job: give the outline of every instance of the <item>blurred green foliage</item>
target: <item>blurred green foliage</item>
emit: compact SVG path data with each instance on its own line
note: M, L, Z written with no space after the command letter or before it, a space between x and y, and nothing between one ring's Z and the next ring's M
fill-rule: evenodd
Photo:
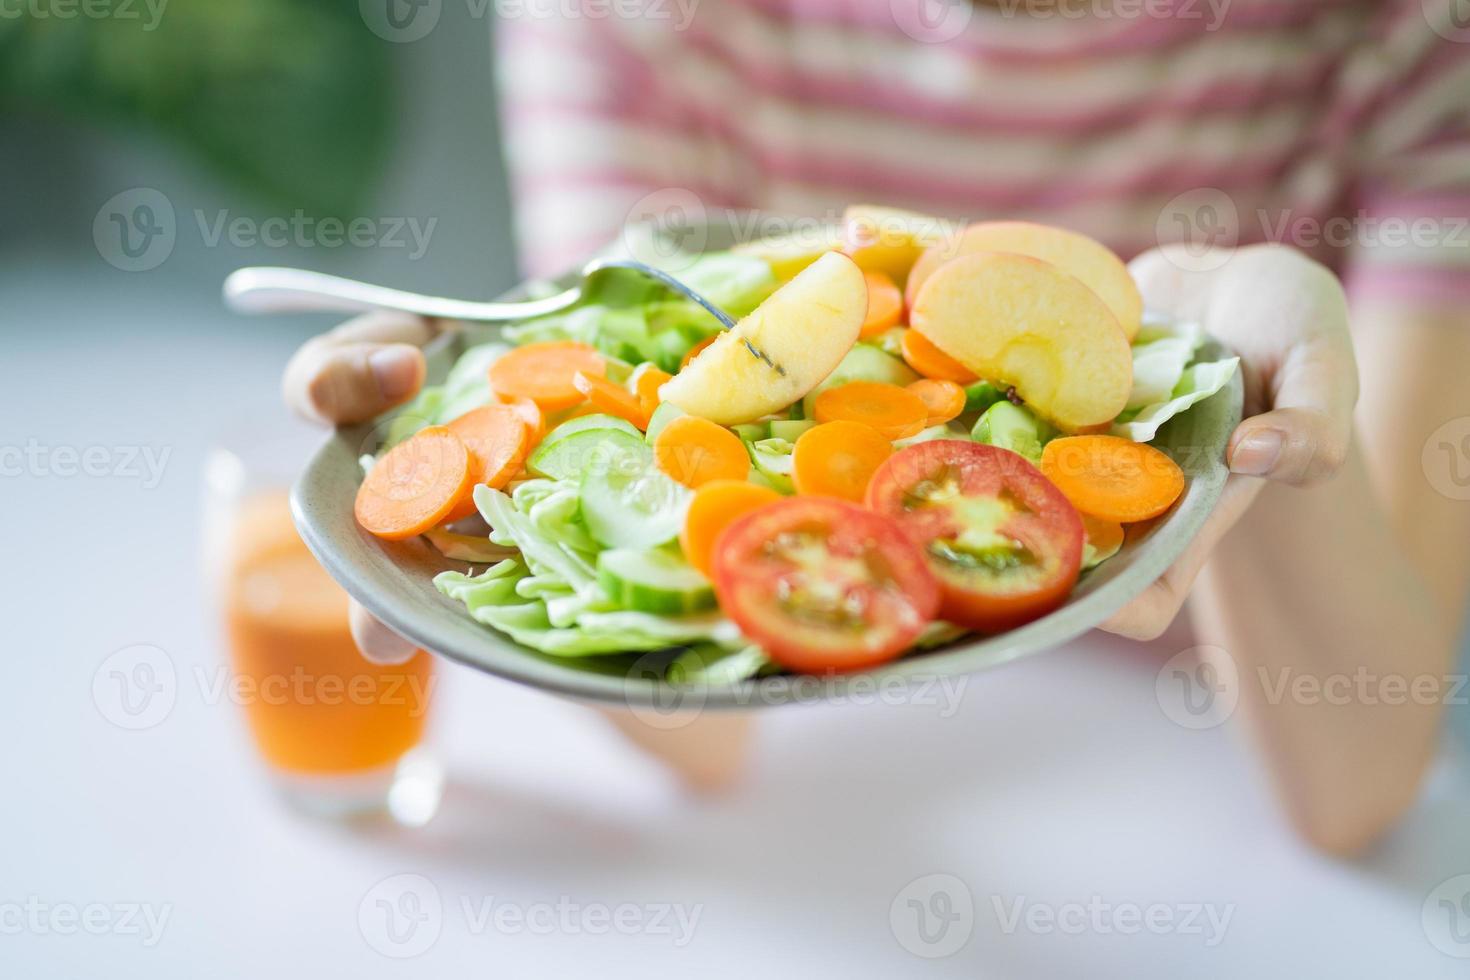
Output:
M390 117L387 46L366 27L353 0L88 0L89 17L75 0L13 0L0 20L0 120L9 113L58 116L104 126L148 130L186 149L231 182L275 202L325 215L346 215L362 202L383 160Z

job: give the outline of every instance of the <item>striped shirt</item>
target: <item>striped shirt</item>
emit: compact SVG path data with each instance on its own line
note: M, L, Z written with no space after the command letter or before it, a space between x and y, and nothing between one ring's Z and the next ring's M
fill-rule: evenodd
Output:
M1128 256L1165 241L1225 244L1278 240L1306 249L1339 270L1354 291L1426 304L1470 302L1470 5L1464 0L1070 0L1028 13L1022 0L555 0L506 17L496 30L502 115L523 263L532 274L555 272L612 237L644 196L677 187L707 207L756 208L800 216L836 216L847 202L875 202L961 219L1015 216L1089 232Z

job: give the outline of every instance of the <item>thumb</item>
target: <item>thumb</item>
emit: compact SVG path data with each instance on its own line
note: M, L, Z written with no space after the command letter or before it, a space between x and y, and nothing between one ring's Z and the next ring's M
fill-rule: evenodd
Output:
M299 414L316 421L332 424L347 424L365 421L413 397L423 384L427 366L418 346L432 337L432 327L420 318L400 313L380 312L363 315L303 344L289 362L283 380L283 393L288 404Z
M1233 473L1261 477L1296 486L1310 486L1324 481L1335 475L1346 459L1350 437L1350 427L1341 420L1319 410L1293 407L1278 409L1252 417L1241 424L1233 435L1228 455L1229 466Z
M413 643L401 637L380 621L375 618L354 600L349 603L349 625L352 636L364 658L373 664L392 665L405 663L413 657L418 650Z

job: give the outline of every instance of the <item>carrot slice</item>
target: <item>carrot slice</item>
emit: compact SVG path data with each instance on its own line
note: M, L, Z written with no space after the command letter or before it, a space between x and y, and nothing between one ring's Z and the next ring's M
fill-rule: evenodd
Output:
M890 440L874 428L853 421L833 421L817 425L805 432L797 439L793 452L793 481L799 494L830 496L862 503L872 475L893 452Z
M1125 524L1150 519L1168 510L1183 491L1185 480L1182 470L1169 456L1149 445L1110 435L1081 435L1053 439L1042 449L1041 470L1084 515Z
M526 425L528 430L529 448L533 448L539 444L545 433L545 417L539 406L532 400L525 398L507 398L501 397L500 401L513 409Z
M904 360L917 372L927 378L951 381L961 385L967 385L979 380L977 376L962 364L942 351L926 337L912 329L906 329L901 338L901 352Z
M650 416L660 403L659 390L664 383L672 379L672 375L662 370L649 361L635 369L629 379L629 386L637 397L646 415Z
M1122 525L1116 522L1097 518L1087 514L1081 514L1087 543L1093 548L1097 561L1105 560L1118 552L1123 544L1125 533Z
M821 392L814 401L814 417L818 422L849 421L861 423L877 430L891 440L911 437L924 429L929 413L928 408L920 396L899 386L880 382L854 381Z
M523 418L512 405L494 404L472 410L451 421L447 427L461 439L470 454L472 477L469 485L445 520L458 520L476 512L472 497L474 486L482 484L496 489L503 487L522 466L530 447L529 431Z
M526 398L536 402L543 410L552 411L573 407L584 398L572 382L578 371L590 377L600 377L606 374L606 361L596 349L587 344L571 341L551 341L531 344L512 350L494 362L489 369L489 378L492 389L501 396L511 398Z
M941 425L957 417L964 411L967 400L966 392L959 384L946 380L925 378L907 385L906 389L919 397L925 404L929 414L925 426Z
M574 377L574 383L578 391L585 395L591 405L599 411L626 420L642 431L647 428L649 413L645 412L639 398L624 388L604 378L591 376L578 372Z
M866 271L863 276L867 289L867 315L860 329L859 339L870 338L898 324L902 317L904 308L903 295L890 276L880 271Z
M745 480L749 475L750 459L741 439L728 429L699 416L680 416L665 426L653 442L657 467L681 484L695 488L716 479Z
M721 533L737 519L754 510L783 499L782 495L770 488L741 480L713 480L699 487L691 500L679 537L680 545L688 562L706 575L710 575L714 548Z
M695 344L683 357L680 364L680 370L682 370L700 353L717 339L720 334L715 334Z
M396 446L375 463L360 486L354 505L355 518L364 529L381 538L399 540L415 536L435 526L445 519L471 484L474 469L469 451L458 435L445 426L429 426Z

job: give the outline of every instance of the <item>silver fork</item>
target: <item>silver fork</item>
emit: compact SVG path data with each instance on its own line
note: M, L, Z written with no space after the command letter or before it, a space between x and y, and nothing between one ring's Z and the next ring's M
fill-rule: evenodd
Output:
M731 317L702 295L662 270L636 260L610 257L591 260L579 270L580 281L564 291L539 300L516 302L478 302L423 295L312 271L282 267L246 267L229 274L222 288L227 306L238 312L250 314L317 311L349 313L386 309L433 317L483 322L511 322L562 311L576 304L599 276L613 269L635 270L658 281L704 308L728 330L735 325Z

